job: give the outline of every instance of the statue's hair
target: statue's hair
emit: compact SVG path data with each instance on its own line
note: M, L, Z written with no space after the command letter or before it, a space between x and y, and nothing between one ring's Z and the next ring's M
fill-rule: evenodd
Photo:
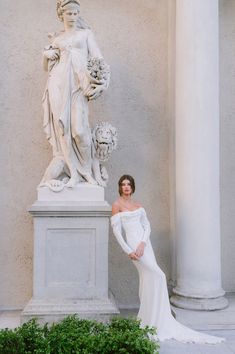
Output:
M65 6L69 4L74 4L78 6L78 9L80 9L80 2L77 0L57 0L57 14L60 21L63 21L63 13L65 10ZM90 27L88 23L82 18L79 15L77 22L77 28L82 29L90 29Z
M61 20L62 22L63 18L64 7L69 4L73 3L79 7L80 9L80 2L77 0L57 0L57 14L60 20Z

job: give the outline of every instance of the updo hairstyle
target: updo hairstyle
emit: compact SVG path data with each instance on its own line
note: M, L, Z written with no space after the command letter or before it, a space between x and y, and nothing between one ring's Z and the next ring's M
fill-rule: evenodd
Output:
M65 10L66 5L70 4L74 4L78 6L78 12L80 9L80 4L78 0L58 0L57 3L57 11L58 19L59 17L60 21L63 21L63 14Z

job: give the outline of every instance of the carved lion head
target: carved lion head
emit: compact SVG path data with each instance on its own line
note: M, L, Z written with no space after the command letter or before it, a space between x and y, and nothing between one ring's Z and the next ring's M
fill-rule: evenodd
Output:
M93 130L92 133L93 142L95 150L95 155L99 161L107 161L109 158L111 154L117 147L117 133L116 128L111 125L110 123L106 122L102 122L98 124L97 124Z

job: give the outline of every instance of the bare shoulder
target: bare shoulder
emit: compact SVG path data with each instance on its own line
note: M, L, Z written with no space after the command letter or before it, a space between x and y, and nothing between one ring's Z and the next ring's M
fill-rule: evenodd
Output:
M136 201L135 202L135 207L138 208L142 208L142 204Z
M112 205L112 215L114 215L118 213L119 213L120 209L120 205L117 199Z

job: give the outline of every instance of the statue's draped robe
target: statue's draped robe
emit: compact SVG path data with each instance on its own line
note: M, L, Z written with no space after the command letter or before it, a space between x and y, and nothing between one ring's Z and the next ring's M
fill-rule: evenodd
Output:
M90 29L78 29L74 33L70 34L63 32L55 37L52 44L52 48L57 48L60 58L53 63L49 63L52 67L50 71L46 88L43 98L44 114L44 129L47 137L53 148L53 157L61 158L65 163L69 170L70 175L77 173L82 176L91 173L91 135L88 118L88 99L84 94L90 84L90 78L87 69L87 63L89 59L94 57L103 58Z

